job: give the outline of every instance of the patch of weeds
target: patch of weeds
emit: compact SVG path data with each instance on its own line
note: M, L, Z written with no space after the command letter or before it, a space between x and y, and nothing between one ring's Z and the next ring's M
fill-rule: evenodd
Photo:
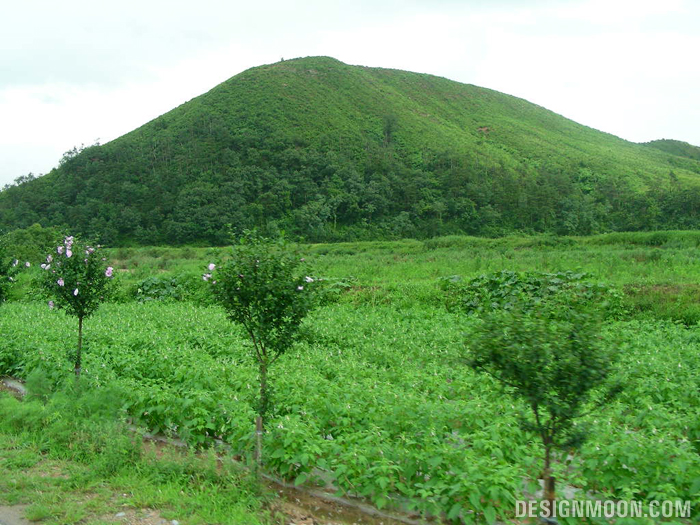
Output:
M33 521L40 521L47 520L55 516L53 509L49 506L43 503L34 503L28 507L25 511L25 516L28 520Z
M233 463L213 454L205 455L163 449L157 454L144 452L142 443L119 422L121 397L116 389L93 389L71 382L53 394L45 392L21 401L0 393L0 419L5 423L0 430L0 504L28 504L25 517L45 524L102 523L104 519L126 509L158 509L163 519L184 521L189 524L257 524L269 521L264 508L264 498L251 476Z
M679 322L687 326L697 325L700 321L700 285L692 284L655 284L653 285L630 285L625 288L626 300L630 309L643 317L650 317L658 319L666 319Z
M0 458L0 468L7 470L25 470L30 468L37 464L41 459L34 451L23 449L25 450L10 450L4 457Z

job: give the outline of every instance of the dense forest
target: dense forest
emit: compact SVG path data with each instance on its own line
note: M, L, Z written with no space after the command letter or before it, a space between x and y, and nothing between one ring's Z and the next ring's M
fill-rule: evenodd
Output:
M434 76L387 69L350 66L326 57L289 60L248 70L116 140L67 152L55 169L43 177L24 176L0 193L0 229L11 230L39 223L97 237L105 244L223 244L232 233L255 227L269 233L285 231L288 236L308 241L417 238L458 233L493 236L510 232L584 234L607 231L700 228L700 149L672 140L637 145L578 124L522 99Z

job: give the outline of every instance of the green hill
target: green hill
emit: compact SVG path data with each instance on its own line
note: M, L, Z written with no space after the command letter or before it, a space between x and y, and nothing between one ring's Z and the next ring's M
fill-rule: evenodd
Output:
M697 161L700 161L700 147L692 145L686 142L668 139L660 139L643 144L649 147L655 148L673 155L690 159Z
M621 230L700 227L700 161L634 143L588 128L519 98L425 74L348 65L328 57L315 57L285 61L250 69L110 143L66 154L58 167L39 179L26 181L0 192L0 228L13 229L37 223L68 227L71 231L100 236L105 243L225 243L228 231L257 227L269 232L280 230L313 241L432 236L456 233L495 235L515 231L577 234Z

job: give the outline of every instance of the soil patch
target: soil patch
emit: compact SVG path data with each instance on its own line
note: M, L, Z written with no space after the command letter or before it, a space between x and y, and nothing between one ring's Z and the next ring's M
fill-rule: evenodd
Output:
M6 378L0 378L0 392L7 392L9 393L18 399L21 399L26 393L26 389L23 384L18 381L14 379L5 377Z
M101 517L103 521L116 524L133 525L172 525L173 522L163 519L160 515L158 511L151 509L141 509L137 510L131 509L127 509L127 510Z
M26 505L17 505L15 506L0 506L0 525L33 525L30 521L24 518L24 510L26 509Z

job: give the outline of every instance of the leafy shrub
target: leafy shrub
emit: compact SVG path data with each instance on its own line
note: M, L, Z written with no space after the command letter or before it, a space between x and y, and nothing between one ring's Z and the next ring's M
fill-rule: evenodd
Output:
M527 272L520 273L507 270L483 275L464 282L459 275L440 279L439 287L445 292L447 308L451 310L456 309L471 313L487 313L492 311L520 309L531 310L538 308L545 302L556 302L593 304L605 311L608 316L618 318L624 313L622 292L604 284L590 281L591 274L568 271L555 273Z
M38 224L35 224L27 228L14 230L8 233L6 237L8 248L14 257L23 261L29 261L33 264L38 264L43 261L45 256L54 246L55 239L60 238L61 234L57 228L45 228Z
M180 273L175 275L161 276L152 276L142 280L133 287L131 295L139 302L158 301L191 301L201 304L206 304L211 302L209 299L209 291L201 276L193 273Z
M340 278L318 279L318 297L320 305L326 305L336 303L343 295L352 290L353 286L356 286L357 279L353 277L348 277L346 278Z
M582 426L574 423L582 414L582 410L592 398L591 393L605 382L610 371L613 355L601 341L599 317L580 304L566 305L546 302L541 308L530 310L520 309L493 311L486 314L483 322L470 336L468 360L473 368L487 372L526 403L531 410L530 415L521 421L522 428L540 437L544 451L544 465L545 495L550 504L554 498L554 480L552 476L553 451L580 446L586 436ZM605 395L598 398L598 403L603 403L610 397Z
M8 254L7 243L7 239L4 237L0 237L0 303L4 302L7 298L10 286L15 282L15 276L21 268L17 259Z

